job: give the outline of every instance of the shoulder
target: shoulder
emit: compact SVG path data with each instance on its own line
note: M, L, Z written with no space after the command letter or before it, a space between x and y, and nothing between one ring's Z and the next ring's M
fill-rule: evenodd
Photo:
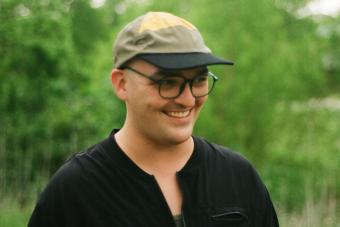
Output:
M224 196L226 191L231 195L235 195L234 198L237 198L243 201L244 206L249 210L254 210L256 214L262 217L268 211L268 221L272 221L277 222L276 215L267 189L259 174L251 162L244 157L243 155L224 146L212 143L203 138L196 138L197 142L200 144L201 150L199 151L204 158L204 162L201 169L208 177L211 185L214 185L214 191L219 190ZM277 226L275 225L264 225L267 226Z
M195 137L195 143L197 144L199 152L204 156L205 160L209 162L218 162L218 163L230 165L236 168L248 168L253 169L253 167L249 160L245 158L242 154L222 145L210 142L204 138L200 137Z
M84 219L79 219L80 216L84 216L82 212L86 212L91 209L86 205L97 201L97 194L104 187L100 182L107 182L105 173L108 167L112 166L112 162L110 160L108 150L112 151L109 147L105 145L105 140L99 143L92 146L87 149L73 155L64 163L52 177L43 191L40 195L30 220L30 226L47 226L46 222L51 226L71 226L71 223L78 223ZM86 223L82 224L78 224L85 227Z
M101 142L86 149L74 154L65 161L63 165L59 168L51 178L42 194L43 197L47 197L51 195L55 196L59 193L63 194L61 195L73 194L88 183L89 180L93 178L89 176L91 176L98 171L98 166L104 165L106 159L104 149Z
M73 155L62 165L52 177L40 195L30 220L30 226L45 226L46 223L50 223L53 226L68 226L64 224L73 219L72 215L76 216L77 210L80 210L80 204L82 204L83 198L87 198L91 195L88 191L89 186L93 180L93 177L89 177L93 170L94 163L99 161L98 154L101 149L101 142L85 150Z
M214 176L217 180L222 178L226 179L226 182L232 182L233 185L237 185L242 188L252 188L262 192L262 193L266 191L266 188L260 176L255 168L251 162L247 159L240 153L232 150L224 146L214 143L212 143L203 138L196 137L197 143L200 148L198 152L201 153L200 155L203 161L203 166L201 170L210 173L210 176Z

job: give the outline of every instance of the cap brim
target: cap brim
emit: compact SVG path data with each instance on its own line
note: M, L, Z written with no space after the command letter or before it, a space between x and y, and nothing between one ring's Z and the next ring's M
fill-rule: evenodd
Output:
M142 59L149 63L154 65L160 68L171 70L176 70L187 69L206 66L213 65L231 65L235 64L231 61L220 58L213 55L209 53L200 53L194 52L196 53L167 53L159 54L161 53L146 54L142 54L137 56L138 59Z

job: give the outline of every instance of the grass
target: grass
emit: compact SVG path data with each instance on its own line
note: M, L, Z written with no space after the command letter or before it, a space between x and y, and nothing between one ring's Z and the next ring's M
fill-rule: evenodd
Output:
M33 208L33 201L30 201L28 205L27 203L25 206L20 205L20 204L16 198L2 198L0 202L0 226L3 227L20 227L27 226L27 224Z
M285 227L340 227L339 218L339 213L337 213L336 205L336 199L334 198L330 201L321 201L315 202L311 200L306 201L303 208L300 212L290 212L283 208L277 210L279 216L280 226Z

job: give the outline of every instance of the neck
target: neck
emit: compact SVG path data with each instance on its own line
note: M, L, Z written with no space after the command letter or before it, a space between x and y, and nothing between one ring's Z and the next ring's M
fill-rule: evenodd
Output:
M123 127L120 131L115 134L115 138L118 144L122 149L125 154L137 165L146 172L153 175L158 174L162 174L166 175L175 173L182 169L185 164L188 160L193 152L194 144L192 137L191 137L184 141L179 143L166 144L158 143L147 138L138 133Z

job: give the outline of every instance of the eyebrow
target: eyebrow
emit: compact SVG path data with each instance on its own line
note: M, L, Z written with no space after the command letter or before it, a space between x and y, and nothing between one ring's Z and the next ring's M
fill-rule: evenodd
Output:
M155 73L156 76L159 72L159 74L163 74L167 76L180 76L184 77L185 76L181 73L179 73L183 70L167 70L161 69ZM195 74L198 75L202 74L203 73L207 73L209 71L207 67L203 67L205 68L201 68L197 70L196 70Z

